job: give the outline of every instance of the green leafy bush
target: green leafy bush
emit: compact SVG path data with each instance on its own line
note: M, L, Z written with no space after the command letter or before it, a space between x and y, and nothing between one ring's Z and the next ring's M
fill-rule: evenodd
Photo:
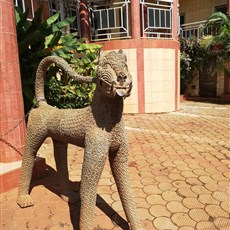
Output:
M223 14L225 13L219 12L215 12L210 16L205 25L205 28L210 28L216 33L202 37L200 44L206 51L210 56L215 57L216 61L216 65L214 70L214 74L220 71L227 70L230 74L230 16Z
M77 33L72 33L64 36L62 30L70 25L75 19L75 17L66 18L62 21L58 21L59 17L58 13L49 18L45 21L42 20L42 6L37 10L34 18L31 22L27 21L28 12L27 11L23 13L20 8L15 7L15 13L17 34L20 66L25 113L27 113L36 101L34 94L35 73L38 65L43 58L50 55L57 55L63 58L75 68L77 72L86 75L95 76L96 66L96 61L101 45L91 44L84 44L84 39L77 39ZM47 75L45 90L48 103L49 103L60 108L76 108L83 107L89 104L95 86L91 84L87 85L83 84L80 85L76 84L70 79L62 73L57 74L58 70L57 68L51 67Z
M74 81L68 76L61 72L60 71L58 77L54 74L58 70L53 70L49 75L47 79L47 83L45 89L47 102L59 108L81 108L87 106L91 101L95 87L93 83L89 84L83 83L79 83ZM65 60L74 68L76 72L85 76L89 76L96 77L96 72L98 55L98 51L101 47L101 45L80 43L76 41L75 48L74 52L67 55L66 53L62 54L59 50L52 52L56 55L59 54L59 56L65 57Z
M202 70L204 63L206 59L207 55L203 48L199 45L199 40L195 37L189 39L183 38L180 39L180 51L181 49L180 58L180 68L181 88L181 93L184 93L184 91L189 83L191 83L193 79L193 76L194 70Z

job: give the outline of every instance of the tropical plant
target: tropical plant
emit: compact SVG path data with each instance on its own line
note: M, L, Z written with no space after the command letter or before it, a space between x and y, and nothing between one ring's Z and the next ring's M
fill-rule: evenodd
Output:
M75 82L65 74L59 71L59 77L56 76L57 69L48 73L46 88L45 86L46 99L48 103L55 106L59 108L81 108L86 106L90 104L95 89L95 85L93 83L89 84ZM80 44L76 43L73 52L67 54L62 52L63 50L61 49L54 51L53 54L58 55L62 57L80 74L85 76L89 76L96 77L96 72L98 55L98 51L101 47L101 45L95 44L86 44L80 42ZM66 37L63 37L62 39L66 39ZM65 49L65 47L62 48Z
M193 79L193 75L195 70L202 70L203 64L205 60L205 54L204 49L200 46L199 41L196 37L193 37L188 39L184 38L180 38L180 51L181 49L180 56L180 69L181 89L181 94L183 94L189 83L190 84L191 83Z
M87 75L95 75L96 64L95 61L96 60L98 51L101 47L101 45L91 44L84 44L84 39L77 39L77 32L63 36L62 28L64 28L74 21L76 17L70 17L58 22L59 15L58 13L49 18L45 21L42 21L42 10L41 6L36 12L34 18L31 22L27 21L28 12L27 11L23 13L20 8L15 7L16 26L17 32L20 67L22 83L25 113L27 113L36 101L34 97L34 92L35 72L40 61L45 57L51 55L57 55L62 57L74 67L79 73ZM86 86L86 85L75 86L71 79L63 74L59 74L60 78L56 78L57 69L53 67L50 69L46 83L46 91L48 102L53 105L63 108L64 107L73 107L75 101L75 107L82 107L88 104L94 88L93 85ZM65 105L70 101L66 99L71 97L72 105ZM86 96L87 92L90 96Z
M222 70L226 70L230 73L230 16L228 16L221 12L215 12L210 16L205 25L205 28L211 28L212 31L214 31L213 34L209 35L203 37L200 42L201 46L205 48L209 55L216 57L216 67L214 71L214 73L218 72Z

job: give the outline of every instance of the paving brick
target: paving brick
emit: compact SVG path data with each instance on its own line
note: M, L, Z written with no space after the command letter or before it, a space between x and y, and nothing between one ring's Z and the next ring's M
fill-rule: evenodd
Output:
M224 172L229 171L229 166L230 165L226 166L222 164L218 166L216 166L216 169L220 172Z
M192 219L197 222L204 221L208 221L209 219L209 215L202 209L192 209L189 211L189 215L191 218Z
M142 221L141 222L141 223L145 230L156 230L158 229L154 227L152 221L148 220L144 220Z
M206 221L202 221L198 223L197 222L196 229L197 230L213 230L211 229L216 230L216 228L214 224L214 223Z
M99 186L101 185L99 185L97 189L98 194L111 194L112 192L111 187L106 185L107 186L103 185Z
M207 172L203 169L199 168L200 169L195 169L193 170L194 174L196 174L198 176L209 176L210 174L211 173Z
M190 226L181 226L183 227L179 227L178 230L195 230L195 228Z
M141 221L142 220L151 220L152 221L154 217L153 218L153 214L152 216L148 209L144 208L138 208L138 215Z
M188 164L188 167L193 170L198 170L204 167L200 166L200 164L198 163L190 163L192 164Z
M192 185L200 185L203 183L201 181L196 178L186 178L186 180L185 180L187 184Z
M230 180L228 181L218 181L217 184L222 188L218 191L224 191L225 192L229 190L230 186Z
M155 217L159 217L163 216L166 217L170 217L171 215L171 213L166 209L165 205L153 205L155 206L151 206L149 210L152 216Z
M207 183L203 186L205 186L205 188L212 192L218 191L222 191L224 189L219 185L217 184L219 183Z
M166 191L162 193L162 198L167 201L181 201L183 198L180 196L174 191Z
M174 191L177 189L175 188L174 188L172 184L168 182L163 182L158 184L158 188L162 191L168 191L169 190Z
M229 195L224 192L216 191L215 190L212 194L212 195L215 199L219 201L223 201L230 202L230 198Z
M187 197L189 198L184 198L182 201L183 205L188 208L191 209L200 208L204 208L204 204L203 204L197 200L198 199L191 197Z
M144 185L149 185L158 184L158 182L156 182L156 180L152 177L146 177L142 179L141 178L141 183Z
M219 173L219 172L215 167L212 167L208 168L204 168L204 169L207 173L212 174Z
M104 178L102 176L99 182L99 185L103 185L101 186L106 185L104 186L112 185L113 184L110 179L111 178Z
M179 228L172 222L170 218L166 217L157 217L153 222L155 227L158 229L166 229L175 230Z
M173 214L171 218L173 223L177 225L178 226L188 226L195 227L196 223L193 219L191 219L187 213L177 213Z
M14 189L13 189L9 191L7 193L6 192L4 196L7 200L11 200L16 198L17 197L18 189L16 188Z
M198 199L201 203L206 204L217 204L217 206L220 202L218 200L214 199L212 195L208 194L202 194L198 196Z
M230 205L229 201L225 201L227 202L222 202L220 203L220 207L225 211L229 213L230 213Z
M146 195L141 188L133 188L132 191L133 189L133 193L134 197L145 198L146 196ZM154 194L154 191L153 192Z
M214 184L217 182L214 180L209 176L199 176L199 178L198 178L202 183L206 184L207 183Z
M20 209L16 202L16 199L11 199L13 200L6 200L0 204L0 210L2 211L11 210L15 210Z
M45 229L49 227L51 227L52 224L49 218L49 214L48 216L47 213L39 213L41 214L37 215L30 219L29 220L27 223L28 228L31 229L36 229L40 228L41 229Z
M146 197L146 201L151 205L161 204L164 205L166 204L166 202L160 195L154 194L155 195L150 195Z
M207 190L204 186L200 185L193 185L195 186L191 186L191 190L195 193L199 195L204 194L211 194L211 191Z
M169 201L171 202L167 202L166 207L171 213L175 213L182 212L180 213L184 212L184 213L188 212L189 209L183 205L180 201Z
M99 229L112 229L114 226L114 224L110 218L107 217L109 216L103 215L98 215L100 216L96 216L94 220L94 226Z
M47 230L60 230L60 229L64 230L68 230L72 229L72 226L68 224L64 224L60 223L58 224L50 226L52 227L47 227Z
M161 194L162 192L158 187L157 185L146 185L143 189L143 190L145 194L149 195L154 193L155 194Z
M120 200L118 201L116 201L112 203L112 207L115 211L119 212L117 211L122 211L123 209L122 205Z
M168 178L170 177L163 175L159 175L155 177L155 180L158 182L169 182L172 180Z
M66 209L67 211L69 210L68 205L67 203L60 198L60 202L58 202L59 205L56 204L58 203L36 203L36 205L34 207L34 212L37 217L39 215L42 214L49 216L50 214L54 214L56 212L61 209L61 210ZM61 204L63 205L60 205Z
M224 230L229 230L230 226L230 219L228 218L216 218L214 221L215 226L219 229Z
M182 173L181 171L181 176L185 178L197 178L198 176L194 173L191 171L183 171Z
M225 212L219 205L207 205L206 207L205 205L205 210L208 214L214 218L220 217L224 217L229 218L229 213Z
M189 188L192 186L185 181L183 180L176 180L178 181L173 181L172 184L175 188Z
M21 219L25 219L26 216L26 219L29 219L35 216L34 207L29 207L25 209L22 209L18 207L19 208L17 208L14 210L13 211L11 215L12 215L12 219L15 220Z
M57 212L54 215L50 216L51 226L54 225L59 225L63 226L67 225L68 226L72 226L71 222L71 218L69 212L64 212L61 210ZM76 217L77 219L77 216Z
M197 194L192 191L191 188L186 188L182 187L184 188L179 188L177 192L180 196L185 197L197 197Z
M149 209L150 205L151 204L147 203L148 202L144 199L146 198L135 198L136 206L139 208L144 208Z
M174 160L173 163L174 164L178 166L179 167L186 167L184 168L189 169L187 166L187 165L184 161L180 160Z
M183 180L184 179L182 175L178 173L170 173L168 176L170 179L175 181L176 180Z

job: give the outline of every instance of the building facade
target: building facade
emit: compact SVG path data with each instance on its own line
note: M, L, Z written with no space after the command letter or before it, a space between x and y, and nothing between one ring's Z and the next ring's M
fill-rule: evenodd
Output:
M180 29L181 36L187 38L196 37L199 39L204 35L211 33L210 28L204 29L204 25L209 16L213 13L219 11L227 15L230 11L229 0L202 0L204 1L194 0L187 1L185 0L180 0L179 12L180 12ZM220 72L213 76L212 72L215 65L215 60L211 60L205 71L201 73L197 72L194 76L194 80L189 87L187 94L190 96L213 97L219 97L223 101L230 101L230 74L225 71Z
M23 9L34 7L35 8L29 11L30 19L36 10L36 5L43 4L44 8L43 12L46 17L57 11L64 15L63 17L76 15L76 22L71 27L71 31L78 31L80 37L86 37L89 42L104 43L103 50L107 51L123 49L126 52L130 71L133 77L134 85L131 96L125 100L125 113L139 113L166 112L178 110L179 106L179 53L178 30L178 0L140 0L136 1L132 0L97 0L79 1L57 1L17 0L16 4L23 6Z

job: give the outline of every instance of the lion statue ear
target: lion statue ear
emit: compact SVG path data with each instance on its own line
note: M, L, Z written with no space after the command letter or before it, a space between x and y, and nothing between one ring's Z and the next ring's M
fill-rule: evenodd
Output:
M105 52L101 49L100 48L98 59L98 63L100 63L103 58L106 54L106 52Z
M125 52L121 49L118 51L118 53L123 55L125 58L126 63L127 61L127 57Z

